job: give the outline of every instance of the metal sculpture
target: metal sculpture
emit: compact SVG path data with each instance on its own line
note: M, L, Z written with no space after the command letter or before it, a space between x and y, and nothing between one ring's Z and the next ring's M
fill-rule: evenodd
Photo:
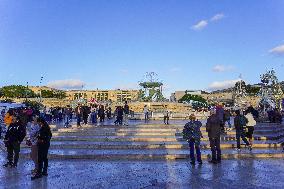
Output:
M268 109L282 108L281 107L281 101L283 94L283 90L282 92L281 86L276 75L276 72L272 69L273 70L268 71L260 76L261 80L261 88L259 93L260 99L259 105L263 111L266 111Z
M234 88L233 97L234 107L237 109L241 108L247 104L246 98L247 96L246 88L246 84L244 80L243 82L241 75L240 75L238 83L237 81Z
M139 82L139 86L141 87L139 96L140 100L148 102L160 102L165 100L162 93L163 85L162 81L159 81L157 78L157 74L154 72L147 72L145 76L144 77L144 81Z

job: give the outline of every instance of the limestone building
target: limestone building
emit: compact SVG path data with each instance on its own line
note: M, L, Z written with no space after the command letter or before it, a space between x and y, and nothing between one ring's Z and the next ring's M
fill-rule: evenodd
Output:
M172 93L170 99L171 102L177 102L186 94L197 95L201 95L202 93L202 91L200 90L186 90L184 91L175 91L175 93Z
M66 91L67 98L70 100L74 100L82 98L87 99L95 99L98 101L104 102L109 101L114 102L133 101L137 101L138 99L138 95L139 91L137 90L121 90L117 89L119 90L74 90Z

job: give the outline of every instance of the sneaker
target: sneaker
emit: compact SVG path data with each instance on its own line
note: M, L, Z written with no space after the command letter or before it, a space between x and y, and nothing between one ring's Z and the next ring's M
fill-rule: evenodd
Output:
M204 163L201 161L199 161L198 164L201 165Z
M236 151L240 152L241 150L242 149L239 148L235 149Z
M191 165L195 165L195 162L193 161L190 162Z

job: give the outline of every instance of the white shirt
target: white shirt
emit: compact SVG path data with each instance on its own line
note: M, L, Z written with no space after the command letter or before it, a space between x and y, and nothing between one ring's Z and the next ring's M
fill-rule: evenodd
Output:
M247 126L255 126L256 124L256 122L252 114L250 113L249 113L246 115L244 116L246 117L248 121Z

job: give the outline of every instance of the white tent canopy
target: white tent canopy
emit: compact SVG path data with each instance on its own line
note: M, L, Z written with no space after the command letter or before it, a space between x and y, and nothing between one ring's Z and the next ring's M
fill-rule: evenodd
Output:
M26 107L25 104L19 103L0 103L0 110L1 112L4 108L6 112L8 110L10 110L8 109L15 108Z

